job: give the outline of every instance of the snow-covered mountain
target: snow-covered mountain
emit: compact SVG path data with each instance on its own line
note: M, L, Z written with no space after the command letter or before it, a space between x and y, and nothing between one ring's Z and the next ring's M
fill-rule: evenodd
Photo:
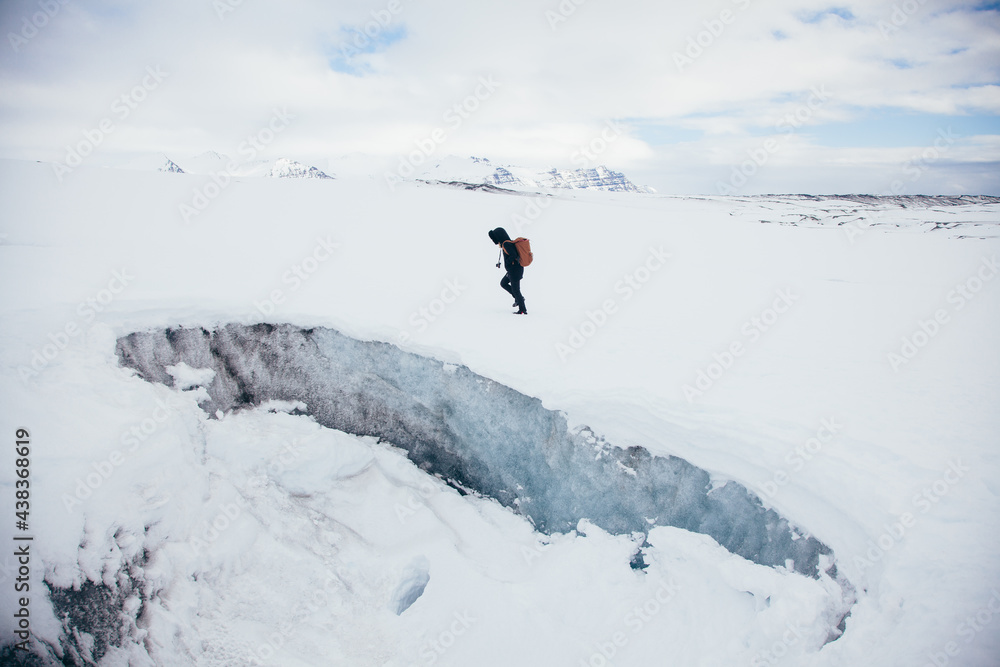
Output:
M309 166L287 158L280 158L273 163L270 170L266 175L273 178L292 178L315 179L332 179L333 177L328 175L314 166Z
M634 185L623 173L614 171L602 165L594 168L581 168L570 170L553 168L541 169L495 164L488 159L475 157L463 158L448 156L420 170L415 178L454 183L486 184L504 188L525 191L534 191L542 189L576 189L618 192L653 193L652 188Z
M487 185L526 192L553 189L581 190L640 193L653 193L651 188L636 185L623 174L603 166L570 170L553 168L540 169L494 164L488 158L446 156L401 177L400 180ZM214 151L209 151L192 157L174 160L160 154L131 161L129 168L209 175L225 172L235 176L258 176L275 178L334 179L318 167L288 158L240 161ZM392 173L385 160L371 156L354 155L328 161L354 173L376 174L381 171L387 174Z
M310 179L333 179L334 177L317 168L289 158L246 160L241 161L214 151L208 151L192 157L174 160L161 153L154 154L131 160L123 166L135 170L150 170L201 175L210 175L224 173L234 176L257 176L273 178Z
M574 170L560 170L553 168L545 172L528 175L516 176L508 168L498 167L490 179L493 184L500 186L515 187L519 189L528 188L556 188L597 190L618 192L653 193L651 188L637 186L625 177L623 173L611 170L604 166L593 168L582 168Z
M238 176L302 179L331 179L335 177L329 175L315 167L307 165L289 158L280 158L272 160L256 160L239 163L233 168L230 162L229 173Z
M157 170L172 173L186 173L179 166L168 158L166 162Z

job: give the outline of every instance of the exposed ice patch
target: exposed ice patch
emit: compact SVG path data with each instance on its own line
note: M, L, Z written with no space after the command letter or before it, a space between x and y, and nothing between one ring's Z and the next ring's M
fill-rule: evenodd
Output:
M730 551L765 566L784 567L789 560L800 573L818 577L820 556L831 553L828 547L792 526L736 481L714 486L708 473L679 458L653 456L642 447L617 448L585 428L570 432L563 414L543 408L540 401L475 374L464 366L452 367L384 343L357 341L330 329L302 329L290 325L228 325L213 331L197 328L133 333L118 340L117 352L122 364L136 369L144 379L172 386L175 381L165 368L184 362L194 367L214 369L217 375L207 389L212 399L201 406L210 414L278 400L305 402L309 412L321 425L356 435L373 436L404 449L417 465L464 493L474 492L491 498L529 518L541 533L572 532L583 518L613 534L649 533L651 525L674 526L708 535Z

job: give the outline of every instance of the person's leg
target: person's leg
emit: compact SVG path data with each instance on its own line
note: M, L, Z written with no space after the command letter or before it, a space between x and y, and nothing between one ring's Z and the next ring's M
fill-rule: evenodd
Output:
M509 274L505 274L504 278L502 279L500 284L502 288L513 296L511 288L511 282ZM518 304L515 302L513 305L516 307Z
M519 313L526 313L524 298L520 290L521 276L509 276L510 291L515 300L515 304L519 309Z

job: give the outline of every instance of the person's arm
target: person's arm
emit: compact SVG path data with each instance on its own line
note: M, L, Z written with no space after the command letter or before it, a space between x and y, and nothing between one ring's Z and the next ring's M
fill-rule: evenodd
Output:
M520 259L518 250L515 243L512 241L505 241L501 244L505 253L505 265L509 267L512 266L520 266Z

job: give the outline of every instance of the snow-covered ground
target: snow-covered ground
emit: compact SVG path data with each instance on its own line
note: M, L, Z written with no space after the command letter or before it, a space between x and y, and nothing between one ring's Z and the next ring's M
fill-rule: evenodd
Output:
M413 182L388 187L381 171L314 181L79 168L59 179L49 164L0 161L4 214L0 235L2 419L9 450L2 468L3 539L31 534L30 595L32 646L72 663L75 650L110 665L451 665L993 665L1000 659L999 537L1000 331L1000 203L776 197L685 197L573 190L507 193ZM642 570L630 565L642 536L609 534L584 519L574 532L546 535L491 498L459 494L387 443L324 428L291 402L211 416L201 409L213 374L184 365L171 366L175 387L149 383L119 365L115 341L131 332L260 322L331 328L358 339L381 341L477 373L541 401L615 444L679 456L714 476L742 483L795 526L829 546L856 599L838 639L830 613L845 592L830 581L743 560L699 534L661 525L650 530ZM497 226L530 238L535 259L522 284L530 315L512 318L487 230ZM15 432L30 432L30 530L15 530ZM16 559L5 545L0 569L4 645L14 641Z

